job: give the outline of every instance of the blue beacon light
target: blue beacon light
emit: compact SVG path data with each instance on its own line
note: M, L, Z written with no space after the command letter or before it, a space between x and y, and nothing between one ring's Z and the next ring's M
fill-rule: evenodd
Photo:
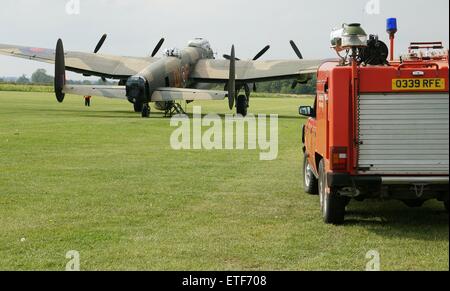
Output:
M387 32L391 35L393 35L398 31L397 20L396 18L391 18L387 19Z
M394 57L395 51L394 53L395 39L395 35L398 30L398 26L397 19L395 18L390 18L388 19L387 20L387 31L389 35L390 41L390 61L392 62L394 61Z

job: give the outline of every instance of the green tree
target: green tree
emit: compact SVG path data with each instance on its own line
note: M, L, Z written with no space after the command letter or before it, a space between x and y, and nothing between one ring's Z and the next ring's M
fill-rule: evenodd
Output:
M47 75L47 73L45 69L38 69L33 73L31 77L31 81L36 84L49 84L53 83L54 78L51 76Z
M25 84L30 83L30 81L26 76L24 73L23 75L16 80L16 83L21 84Z

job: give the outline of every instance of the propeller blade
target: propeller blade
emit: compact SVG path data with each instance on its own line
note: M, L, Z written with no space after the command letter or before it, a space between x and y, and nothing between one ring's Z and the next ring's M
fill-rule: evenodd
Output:
M298 47L292 39L290 42L290 43L294 51L298 57L298 58L302 60L303 58L303 57Z
M99 41L97 45L94 50L95 55L97 52L98 54L99 49L100 50L104 43L107 37L107 34L104 34Z
M250 97L251 93L249 84L245 84L244 87L245 94L248 100Z
M224 54L223 56L226 60L230 60L231 58L231 56L230 55ZM240 61L240 59L235 57L236 62L237 61Z
M59 39L57 43L55 54L55 68L54 89L57 101L60 103L64 102L65 95L63 91L64 87L66 83L65 60L65 55L64 50L63 43L61 39Z
M228 94L229 106L230 110L232 110L234 106L236 90L236 84L235 79L236 73L235 60L236 62L235 55L235 48L233 44L231 51L230 60L229 75Z
M162 38L161 39L156 46L151 55L151 57L154 57L159 51L165 41L165 40L166 39Z
M268 45L262 49L253 59L253 61L256 61L257 60L262 56L270 49L270 45Z

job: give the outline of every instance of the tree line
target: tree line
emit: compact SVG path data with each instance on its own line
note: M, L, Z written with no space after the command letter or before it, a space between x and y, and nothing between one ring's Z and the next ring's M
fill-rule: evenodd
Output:
M295 94L315 94L316 89L315 85L316 83L316 79L315 77L306 84L297 85L294 89L292 85L294 80L287 80L258 83L256 87L258 92L265 93ZM53 84L54 80L53 76L48 75L45 69L37 69L31 76L29 79L26 75L23 75L14 82L17 84L29 84L48 85ZM80 81L72 80L67 80L67 84L80 85L114 85L118 82L105 81L100 78L96 81L84 80ZM4 80L0 78L0 83L4 83Z
M24 74L18 78L12 83L21 84L26 84L47 85L52 85L54 81L54 77L47 74L47 71L44 69L37 69L31 76L31 78L29 78ZM101 85L112 85L118 82L103 81L100 77L97 81L83 80L67 80L67 84L78 85L94 85L92 84ZM7 82L2 78L0 78L0 83Z

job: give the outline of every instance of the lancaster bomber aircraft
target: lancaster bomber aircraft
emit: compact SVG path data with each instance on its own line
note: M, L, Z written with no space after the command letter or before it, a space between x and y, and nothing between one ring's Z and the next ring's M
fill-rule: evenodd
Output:
M149 103L154 103L156 109L167 112L182 111L181 106L177 102L183 100L189 102L197 100L222 100L228 97L230 110L236 105L237 113L245 116L247 112L251 90L256 91L256 83L270 80L297 79L293 86L298 82L303 82L316 72L322 60L303 60L300 52L295 44L290 42L300 60L263 61L257 60L271 47L267 46L251 60L241 60L236 58L234 45L230 55L224 55L224 60L217 60L209 43L206 39L199 38L189 41L188 46L183 50L171 49L166 50L163 57L159 58L155 57L165 40L161 39L149 57L124 57L108 55L98 53L107 36L103 35L93 53L64 51L62 39L58 40L56 50L0 44L0 54L48 63L55 63L55 92L58 102L63 102L66 94L73 94L125 99L132 103L136 112L141 112L143 117L149 117L150 113ZM65 75L66 70L90 76L119 80L118 86L92 85L67 85ZM214 84L224 84L224 91L206 90Z

